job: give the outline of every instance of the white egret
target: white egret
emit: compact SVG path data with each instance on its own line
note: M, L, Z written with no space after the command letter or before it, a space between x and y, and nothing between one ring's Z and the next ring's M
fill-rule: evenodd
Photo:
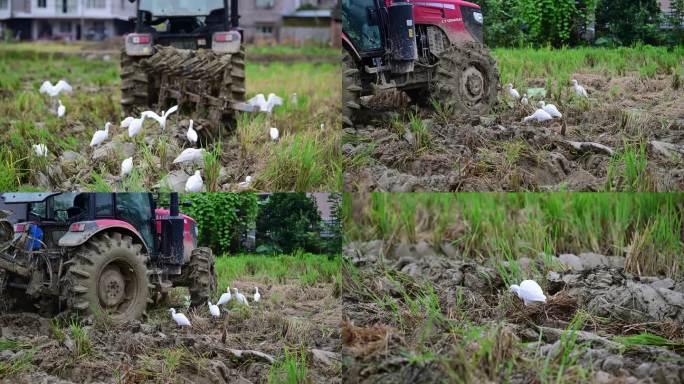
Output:
M201 192L204 186L200 171L196 170L193 176L192 176L186 181L185 190L185 191L190 193L195 192Z
M133 119L128 122L128 133L129 137L132 137L136 135L141 131L143 127L144 121L146 117L147 116L143 115L141 117L137 119Z
M194 120L190 120L190 122L188 130L186 134L187 139L193 144L195 144L198 140L198 136L197 132L193 129L194 124Z
M130 125L135 119L134 117L128 116L130 117L126 117L123 121L122 120L120 126L123 128L128 128Z
M151 118L157 121L162 129L163 130L165 129L167 120L170 115L178 110L178 105L172 107L168 110L164 112L163 111L161 116L152 111L147 111L143 112L143 116Z
M272 127L269 131L270 136L273 141L277 141L279 138L279 130L276 128Z
M527 94L525 93L522 98L521 101L522 104L525 105L529 105L529 102Z
M513 87L512 83L508 83L510 84L507 84L506 89L507 89L510 96L515 99L520 99L520 95L518 91L515 89Z
M259 292L258 287L255 287L255 292L253 300L255 302L259 302L261 297L260 293Z
M221 295L217 303L217 305L224 305L228 303L231 300L232 296L230 291L230 287L226 287L226 292Z
M292 93L290 96L290 103L295 104L299 103L298 102L298 94L296 93Z
M541 108L554 118L562 118L562 115L554 104L546 104L543 100L538 103L539 108Z
M217 318L220 317L220 310L218 306L219 305L212 304L211 301L206 302L208 303L210 313L213 318Z
M190 326L191 324L187 317L184 314L180 313L176 313L176 309L172 308L168 310L171 314L172 318L176 323L177 325L182 327L185 326Z
M61 100L58 100L59 106L57 110L57 116L61 118L65 116L66 110L65 106L62 104Z
M97 146L103 143L108 137L109 132L109 128L111 124L112 123L108 122L105 125L105 129L103 130L99 130L95 132L90 143L91 148L92 147Z
M237 299L238 304L243 304L249 306L247 298L242 294L240 293L239 292L237 288L234 288L234 294L236 301Z
M553 119L552 116L542 109L537 109L532 115L528 116L523 119L523 122L527 122L531 121L542 122L548 121Z
M258 107L261 112L269 113L270 114L275 106L279 106L283 104L283 99L273 93L269 94L268 98L265 98L264 94L260 93L248 100L246 103L254 107Z
M244 189L249 188L252 182L252 176L248 176L250 175L246 176L245 181L243 182L238 183L238 187L242 189Z
M587 98L588 96L588 94L585 88L579 84L577 80L575 79L572 80L573 87L577 96Z
M525 305L534 302L546 302L546 297L543 292L541 287L533 280L523 280L518 287L518 285L511 285L509 290L517 295L521 299L522 299Z
M67 82L63 80L59 80L53 87L52 83L49 81L44 81L40 88L40 94L47 94L51 97L57 97L61 92L67 93L71 93L73 90L71 86Z
M203 154L205 153L205 149L188 148L183 150L179 156L174 159L173 163L196 162L203 160Z
M33 147L34 153L39 157L47 157L48 155L48 150L46 145L41 143L39 144L34 144Z
M130 174L132 172L133 168L133 159L134 158L131 157L124 159L121 165L121 176L123 177Z

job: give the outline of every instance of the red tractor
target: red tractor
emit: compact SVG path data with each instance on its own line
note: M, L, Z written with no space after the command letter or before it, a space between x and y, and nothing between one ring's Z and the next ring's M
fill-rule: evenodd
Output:
M479 115L487 113L496 101L499 77L495 61L483 45L483 15L478 5L460 0L432 0L428 1L408 0L401 2L389 0L342 0L343 42L343 122L349 126L354 125L365 105L366 96L377 96L394 93L407 94L412 101L423 102L432 98L452 113Z
M16 206L24 216L12 227L5 218L0 220L0 298L5 306L22 306L26 309L38 309L46 313L67 309L83 314L107 314L116 322L139 318L150 304L161 298L174 286L188 286L193 306L204 304L215 289L214 258L210 249L197 247L198 228L195 220L179 212L178 194L170 194L170 209L158 208L151 193L4 193L3 198L6 206Z

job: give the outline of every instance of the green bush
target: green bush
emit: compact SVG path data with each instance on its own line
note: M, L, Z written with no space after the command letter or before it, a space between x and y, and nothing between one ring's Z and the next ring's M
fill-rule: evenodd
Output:
M256 222L257 236L257 244L260 250L275 250L286 253L292 253L296 250L300 249L313 252L319 251L322 247L320 235L321 225L321 220L315 200L304 193L273 193L260 207Z
M253 226L257 211L256 195L252 193L197 193L185 195L188 201L192 202L190 206L182 208L183 212L196 220L198 224L200 245L212 248L215 253L223 253L240 249L240 236Z

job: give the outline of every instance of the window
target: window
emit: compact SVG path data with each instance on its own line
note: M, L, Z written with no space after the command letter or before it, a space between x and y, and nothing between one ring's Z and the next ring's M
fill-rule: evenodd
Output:
M95 193L95 199L96 217L106 217L113 216L112 201L112 195L109 193Z
M37 3L37 7L40 8L46 8L47 6L47 0L38 0Z
M0 9L8 9L8 0L0 0Z
M255 7L259 9L267 9L274 8L275 4L275 0L255 0Z
M257 25L256 28L256 30L258 34L267 35L272 35L273 33L273 26L269 25Z

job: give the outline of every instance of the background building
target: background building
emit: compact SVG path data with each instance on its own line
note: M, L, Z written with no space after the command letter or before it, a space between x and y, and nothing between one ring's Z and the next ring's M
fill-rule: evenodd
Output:
M82 39L101 40L105 38L124 34L132 29L129 20L135 13L135 5L126 0L0 0L0 22L4 28L11 30L14 38L25 40L50 39L69 40L78 40Z
M37 40L41 39L60 40L102 40L110 37L122 35L132 30L133 26L129 19L135 16L136 5L126 0L0 0L0 29L11 31L11 37L23 40ZM241 16L240 23L244 31L246 42L257 42L274 43L279 42L299 44L312 42L328 44L332 41L335 34L332 10L337 4L337 0L240 0L239 9Z

